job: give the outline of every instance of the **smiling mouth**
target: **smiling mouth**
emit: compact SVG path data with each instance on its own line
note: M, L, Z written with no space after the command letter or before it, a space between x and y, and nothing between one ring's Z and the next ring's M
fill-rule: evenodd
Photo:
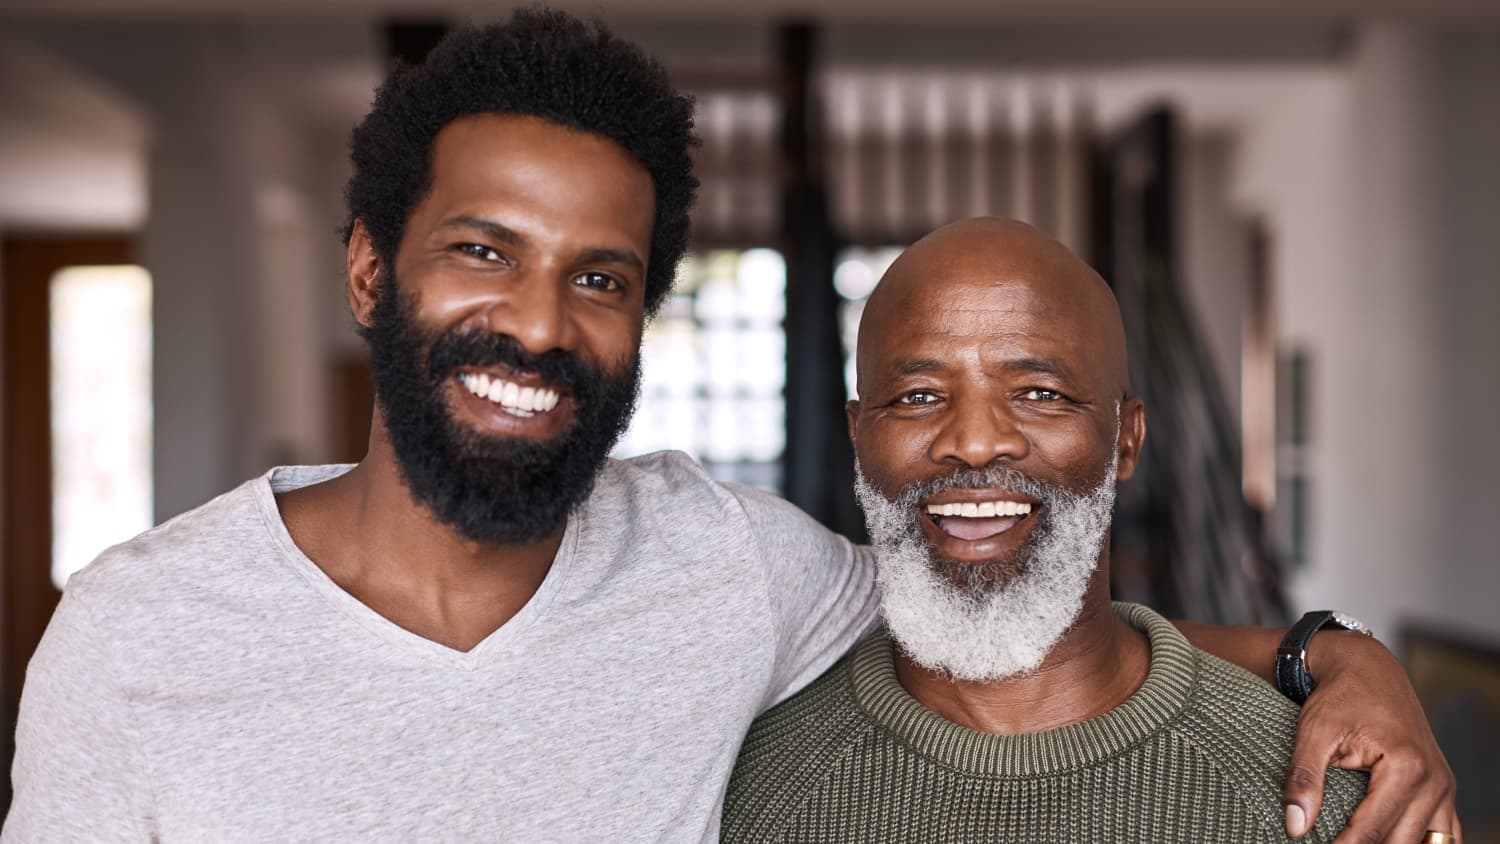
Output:
M1032 503L997 498L992 500L927 504L924 509L926 517L943 533L956 539L970 542L993 538L1009 531L1029 517L1034 508Z
M489 401L511 415L526 418L547 413L556 408L562 396L559 392L548 388L526 386L481 372L465 372L457 376L464 388L474 396Z

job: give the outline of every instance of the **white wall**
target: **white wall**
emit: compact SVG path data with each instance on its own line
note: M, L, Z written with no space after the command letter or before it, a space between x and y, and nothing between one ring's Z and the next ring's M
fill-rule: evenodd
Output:
M130 231L141 225L147 214L145 154L148 141L148 122L137 106L105 83L81 73L60 58L32 44L0 33L0 229Z
M1432 159L1437 203L1428 226L1434 241L1433 264L1422 276L1422 296L1433 309L1433 335L1440 339L1440 360L1430 388L1420 383L1413 399L1433 404L1443 424L1431 442L1436 452L1436 496L1425 509L1442 514L1442 528L1424 562L1430 560L1429 576L1434 586L1431 604L1402 609L1433 624L1485 630L1492 641L1500 641L1500 548L1494 528L1500 496L1494 489L1500 474L1500 278L1500 29L1447 33L1435 46L1435 120L1430 134L1437 143Z
M1500 555L1486 528L1494 501L1486 492L1500 456L1493 439L1500 398L1500 348L1489 325L1499 315L1494 220L1500 220L1500 169L1492 150L1500 148L1492 91L1500 90L1500 34L1459 35L1379 22L1361 27L1346 69L1289 97L1273 116L1248 128L1237 164L1236 189L1243 202L1262 211L1271 227L1281 343L1307 350L1311 361L1311 548L1306 567L1291 582L1297 609L1332 606L1362 614L1394 643L1400 624L1418 622L1500 639Z

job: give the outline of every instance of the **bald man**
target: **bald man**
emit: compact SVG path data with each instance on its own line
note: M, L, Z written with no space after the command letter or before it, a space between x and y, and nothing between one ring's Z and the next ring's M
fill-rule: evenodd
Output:
M858 396L847 408L858 464L857 490L874 544L885 629L867 639L813 685L757 720L743 748L725 801L724 842L1143 841L1287 841L1280 786L1291 755L1298 708L1258 678L1191 645L1172 625L1144 606L1110 602L1108 533L1116 484L1134 474L1146 432L1145 407L1129 390L1124 333L1116 303L1104 281L1060 244L1018 222L979 218L943 228L909 248L892 266L866 305L857 354ZM1318 821L1305 840L1330 841L1347 821L1366 789L1364 774L1330 770Z

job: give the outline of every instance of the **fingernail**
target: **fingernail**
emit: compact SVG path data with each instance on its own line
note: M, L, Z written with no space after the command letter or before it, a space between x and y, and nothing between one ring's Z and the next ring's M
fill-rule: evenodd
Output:
M1287 832L1294 838L1302 838L1306 833L1306 814L1300 805L1293 803L1288 803L1285 808Z

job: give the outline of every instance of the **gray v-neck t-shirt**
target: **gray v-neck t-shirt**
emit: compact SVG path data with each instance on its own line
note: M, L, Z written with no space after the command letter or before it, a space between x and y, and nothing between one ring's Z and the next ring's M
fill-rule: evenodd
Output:
M517 615L466 654L402 630L342 590L292 544L273 495L333 477L348 467L281 467L102 555L72 579L28 671L17 738L14 802L2 836L10 841L446 841L598 842L715 840L725 783L752 718L822 674L871 626L878 605L868 553L831 533L778 497L747 488L718 484L681 453L608 462L590 498L570 520L553 566L536 594Z

